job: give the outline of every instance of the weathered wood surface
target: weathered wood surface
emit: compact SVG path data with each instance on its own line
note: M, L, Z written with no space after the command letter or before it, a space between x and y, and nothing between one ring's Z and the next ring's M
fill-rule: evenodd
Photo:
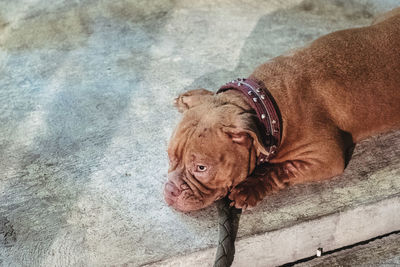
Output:
M392 234L392 235L372 241L367 244L360 245L318 258L299 264L293 265L296 267L320 267L327 266L331 267L346 266L376 266L393 267L400 266L400 234Z
M273 266L287 263L315 255L317 248L322 247L325 252L349 245L400 229L400 131L365 140L356 147L353 157L343 175L317 183L311 183L292 187L278 193L253 210L242 214L239 229L239 240L236 245L236 254L233 266L244 266L249 263L253 266ZM210 249L180 258L171 259L153 266L185 266L189 262L195 266L200 266L202 261L210 264L214 251Z
M275 266L295 262L302 259L315 256L318 248L322 248L326 252L347 246L391 232L396 231L400 228L399 224L400 218L400 197L396 197L342 212L340 212L308 221L302 222L295 225L258 235L247 237L236 242L236 255L232 266ZM181 257L172 258L165 261L149 265L152 266L197 266L212 265L212 260L216 249L208 249ZM400 255L396 249L392 249L399 244L396 243L391 246L386 253L379 258L381 260L389 260ZM361 257L361 251L358 264L363 265L362 258L368 262L373 261L367 257ZM323 262L323 258L316 263ZM306 262L304 266L308 266ZM328 264L326 266L332 266Z
M300 222L355 208L363 205L380 201L398 195L400 191L400 130L365 140L356 146L351 161L342 175L316 183L310 183L292 187L282 191L271 197L266 199L262 204L251 211L244 213L240 223L243 227L239 229L238 238L251 234L267 232L296 224ZM245 225L252 225L251 232Z

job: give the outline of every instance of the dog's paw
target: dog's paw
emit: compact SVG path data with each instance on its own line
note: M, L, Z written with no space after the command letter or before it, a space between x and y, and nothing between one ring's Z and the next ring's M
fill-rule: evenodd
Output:
M203 96L210 96L214 94L212 92L205 89L195 89L182 94L177 97L174 101L174 105L178 110L181 113L191 108L200 104L205 100Z
M232 200L231 206L235 206L236 208L245 210L247 208L256 206L266 195L266 189L263 180L259 178L253 178L249 177L244 181L236 186L236 187L232 189L228 197Z

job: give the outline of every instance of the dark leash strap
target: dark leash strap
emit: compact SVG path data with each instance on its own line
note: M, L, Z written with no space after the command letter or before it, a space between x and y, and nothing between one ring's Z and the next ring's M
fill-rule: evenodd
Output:
M231 202L227 196L217 202L217 206L219 218L218 220L219 234L218 246L214 263L214 267L230 267L234 259L235 249L235 241L238 229L240 216L242 211L241 209L237 209L234 207L230 207Z
M275 154L281 142L282 134L282 118L278 107L274 99L262 82L261 82L249 78L245 79L238 79L227 83L219 89L217 93L224 92L228 90L238 90L247 99L249 104L255 111L259 121L258 125L261 131L263 141L267 154L261 153L258 157L257 164L261 164L269 161ZM242 210L234 207L230 207L231 202L227 196L217 202L217 206L219 218L219 235L218 246L215 260L214 267L230 267L234 259L235 249L235 241L239 225L239 221Z

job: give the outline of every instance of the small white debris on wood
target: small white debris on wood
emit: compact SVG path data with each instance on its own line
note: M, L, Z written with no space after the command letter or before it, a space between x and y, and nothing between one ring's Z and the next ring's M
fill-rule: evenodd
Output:
M317 251L316 256L319 257L322 255L323 249L324 248L318 248Z

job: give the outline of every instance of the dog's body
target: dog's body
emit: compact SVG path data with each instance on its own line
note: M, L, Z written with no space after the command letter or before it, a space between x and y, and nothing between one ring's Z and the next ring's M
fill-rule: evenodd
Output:
M400 7L376 19L374 24L368 27L358 28L335 32L319 38L308 46L288 55L275 58L257 68L249 78L264 83L278 105L282 118L283 129L281 144L275 156L270 160L270 164L256 165L256 158L263 150L251 111L249 104L238 92L230 91L215 95L205 90L194 90L180 96L177 100L177 106L181 111L185 110L183 119L172 138L169 149L171 164L169 179L165 189L165 196L168 203L180 210L186 211L202 208L228 193L237 208L244 208L255 205L269 193L292 184L328 178L342 173L346 163L346 157L353 144L369 136L400 128Z

